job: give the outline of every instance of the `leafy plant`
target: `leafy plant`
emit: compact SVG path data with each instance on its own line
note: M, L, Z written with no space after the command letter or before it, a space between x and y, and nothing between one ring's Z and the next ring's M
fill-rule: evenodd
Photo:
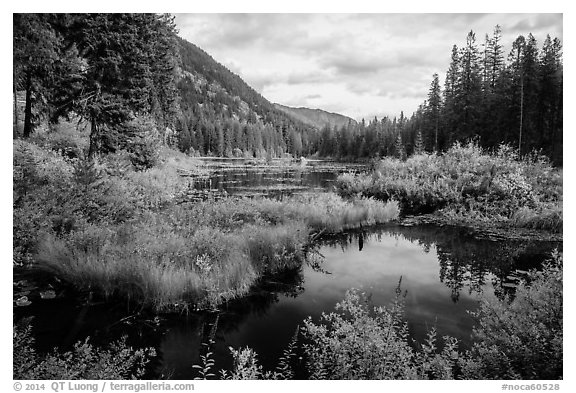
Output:
M34 340L31 334L31 327L27 320L21 324L14 326L13 341L14 356L13 361L13 379L41 379L45 380L56 379L66 380L85 379L91 380L96 379L136 379L141 378L145 375L147 365L156 354L154 348L134 349L126 344L126 337L112 343L105 348L96 348L89 343L88 339L82 342L77 342L71 351L63 352L54 351L45 355L38 354L34 348Z
M562 174L553 168L545 157L534 155L520 159L515 150L503 144L493 153L484 152L477 144L471 143L463 145L457 143L442 155L416 154L404 161L392 158L383 158L370 173L341 175L336 182L336 191L343 196L357 196L372 197L384 201L393 199L399 202L403 214L435 213L451 221L459 223L500 223L506 225L561 231L562 221L561 214L551 214L552 210L562 210ZM526 213L529 209L529 219Z
M526 280L520 282L513 298L507 298L502 301L493 297L485 297L478 312L473 314L479 322L473 333L474 345L462 361L463 377L467 379L554 379L561 378L563 374L563 274L562 270L563 256L559 253L555 253L550 261L545 264L542 270L529 272Z

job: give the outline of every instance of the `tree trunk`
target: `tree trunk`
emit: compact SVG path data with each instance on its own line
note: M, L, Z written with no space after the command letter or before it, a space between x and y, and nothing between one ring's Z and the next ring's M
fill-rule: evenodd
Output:
M13 138L17 138L19 133L18 126L19 119L18 114L17 91L17 88L16 83L13 84L14 113L14 117Z
M518 151L520 158L521 156L521 148L522 140L523 114L524 88L523 75L521 78L521 86L520 107L520 111L519 132L519 140Z
M93 159L98 150L98 147L99 139L97 122L94 116L91 119L91 130L89 140L90 141L89 146L88 158Z
M30 73L28 73L26 83L26 98L25 113L24 124L23 137L28 138L33 131L32 118L31 120L32 114L32 104L31 99L32 101L31 92L32 88L31 87L31 78Z
M435 133L435 151L437 155L438 153L438 135L439 119L439 115L437 112L436 116Z

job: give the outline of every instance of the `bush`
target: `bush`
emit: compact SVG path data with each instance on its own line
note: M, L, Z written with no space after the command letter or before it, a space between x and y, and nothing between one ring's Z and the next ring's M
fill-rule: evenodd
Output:
M70 190L73 182L73 161L65 159L54 152L44 150L32 143L25 141L18 140L13 142L13 241L14 263L21 264L31 262L37 243L43 232L48 230L52 227L54 218L70 214L69 203L72 199Z
M471 379L557 379L563 376L563 291L562 254L555 253L550 261L545 264L542 271L531 271L526 280L522 281L517 288L513 299L507 298L502 301L494 297L485 297L478 312L474 313L479 323L474 330L473 338L475 343L462 362L463 378Z
M335 184L338 193L343 196L365 196L385 201L393 199L398 201L403 214L436 213L455 222L475 222L498 223L558 231L561 225L551 212L550 208L561 211L562 191L561 172L554 169L544 157L533 155L520 159L514 149L503 144L493 153L487 153L474 143L464 145L456 144L441 156L424 154L414 155L405 161L389 158L382 159L370 174L346 174L339 176ZM526 209L530 209L532 218L526 220Z
M229 349L233 358L233 368L231 372L224 370L220 370L219 377L226 380L284 380L294 378L293 361L296 356L299 328L297 327L295 334L280 358L277 366L274 371L265 371L258 361L256 352L248 347L237 350L231 347ZM202 365L193 365L193 368L199 370L199 377L194 378L203 380L217 377L214 373L215 362L212 357L213 353L210 348L214 345L213 339L202 345L206 347L206 353L200 357L202 361Z
M541 271L531 270L524 281L520 282L513 297L501 299L484 294L479 311L472 314L478 319L472 337L473 347L464 353L459 351L457 339L447 336L443 337L444 346L438 349L436 330L431 328L424 343L409 342L408 327L404 319L404 308L400 282L396 290L396 299L387 307L373 307L368 295L355 289L347 291L344 300L335 305L336 312L323 313L318 324L308 316L301 331L306 370L310 379L540 379L544 380L562 378L563 362L563 291L562 254L555 252L550 260L544 264ZM294 377L291 360L295 357L298 331L283 354L275 372L264 371L257 359L257 353L250 348L230 349L234 360L232 373L221 371L219 376L224 379L289 379ZM202 356L203 364L193 367L199 369L201 378L214 377L212 353L208 347L206 355Z
M322 314L321 323L316 325L310 318L304 321L303 334L308 343L303 346L307 359L307 369L312 379L452 379L457 359L457 341L452 338L445 338L445 346L441 352L437 352L435 330L430 331L427 341L419 352L408 344L408 326L403 320L403 305L399 296L389 307L370 307L367 295L356 290L351 290L346 293L345 299L336 305L336 309L339 313Z
M21 380L91 380L102 379L113 380L136 379L144 376L146 366L155 355L155 350L151 348L140 349L136 350L126 344L126 337L109 345L105 348L94 348L87 339L83 342L76 343L72 350L63 353L56 350L46 355L39 355L33 347L34 341L31 335L31 328L29 324L14 326L13 341L13 378Z
M55 152L68 159L79 159L85 157L89 146L89 134L86 123L70 121L63 121L50 126L50 130L46 133L34 133L30 139L34 143L44 148Z

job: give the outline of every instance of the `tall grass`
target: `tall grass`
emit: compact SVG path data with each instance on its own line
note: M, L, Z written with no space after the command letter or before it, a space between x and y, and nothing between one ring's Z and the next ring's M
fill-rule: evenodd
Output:
M512 226L542 229L558 232L562 229L562 172L554 169L545 157L533 155L520 159L514 149L504 145L493 153L487 153L474 143L463 145L457 144L442 155L419 154L402 161L392 158L386 158L380 161L371 173L341 175L336 182L337 192L343 196L359 196L372 197L385 201L392 199L399 201L403 214L437 213L453 221L465 223L471 222L500 223Z
M246 294L260 276L299 267L305 258L305 248L312 230L323 228L333 231L355 225L385 222L398 216L395 204L363 199L348 203L336 195L302 199L297 198L280 201L240 199L205 202L183 206L175 205L160 211L150 210L125 223L92 223L63 236L48 234L41 239L36 258L39 266L82 288L97 291L107 297L119 296L147 304L158 310L181 309L191 307L213 307L225 301Z
M147 158L147 148L140 152L121 150L92 161L58 148L70 133L68 129L57 129L50 135L39 137L34 141L14 141L14 214L15 262L20 263L36 263L40 268L47 269L73 284L109 297L129 298L161 310L192 307L213 307L232 298L244 295L260 276L298 267L305 258L304 251L311 232L337 232L347 228L390 221L398 216L398 205L392 201L387 203L367 198L344 199L331 193L312 196L287 198L283 200L230 198L219 201L187 202L183 197L191 187L188 175L201 175L207 173L199 161L164 147ZM86 146L87 134L70 141L82 151ZM133 162L135 153L144 155L138 165ZM154 161L155 166L147 168Z
M297 209L287 201L264 201L262 205L253 200L241 205L238 201L207 202L157 213L150 212L140 217L139 221L115 225L89 225L64 237L47 236L41 243L37 256L39 264L80 287L98 290L106 296L117 296L132 298L152 305L158 309L169 309L173 307L187 307L190 303L203 307L212 306L246 293L259 276L297 267L304 260L304 250L311 228L302 218L308 210L303 210L301 203L296 203ZM375 202L367 203L362 216L367 216L374 209L380 214L379 219L390 218L376 208L382 206ZM323 222L332 224L337 221L328 215ZM281 213L287 209L292 211L292 218ZM272 214L272 205L278 209ZM263 207L263 212L257 209Z

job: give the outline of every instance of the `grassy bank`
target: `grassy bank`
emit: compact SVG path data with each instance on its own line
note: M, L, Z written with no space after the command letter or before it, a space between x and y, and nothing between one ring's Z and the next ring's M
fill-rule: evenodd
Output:
M191 306L212 307L224 301L246 294L259 277L299 267L305 257L305 247L312 232L323 230L333 232L362 224L366 225L388 221L397 217L398 210L395 204L363 199L347 202L331 193L317 197L293 198L280 201L261 199L234 199L173 206L158 212L148 212L129 222L88 224L64 236L45 235L37 247L36 259L41 267L82 288L97 290L108 297L118 295L151 305L159 311Z
M288 198L282 200L229 198L221 200L209 199L202 202L188 198L191 185L188 177L182 177L181 173L202 175L205 171L197 160L166 148L154 151L154 165L147 168L140 163L152 161L141 157L134 161L129 153L121 151L90 161L83 159L72 147L62 148L62 138L51 137L32 141L14 141L14 261L18 264L34 264L81 288L111 297L133 300L163 311L180 310L190 307L213 307L225 301L245 294L260 277L300 266L306 256L305 249L311 234L337 232L350 228L386 222L398 217L399 210L396 202L383 202L368 198L353 198L346 200L332 193ZM77 146L74 140L65 139L69 145Z
M385 201L398 200L403 214L414 214L435 213L450 223L461 224L480 224L548 230L554 232L562 232L562 170L554 169L545 157L534 155L520 159L514 150L503 145L495 153L488 153L472 143L466 145L457 144L442 155L417 154L404 161L392 158L386 158L378 162L371 173L341 175L335 183L338 194L346 197L355 196L373 197Z

